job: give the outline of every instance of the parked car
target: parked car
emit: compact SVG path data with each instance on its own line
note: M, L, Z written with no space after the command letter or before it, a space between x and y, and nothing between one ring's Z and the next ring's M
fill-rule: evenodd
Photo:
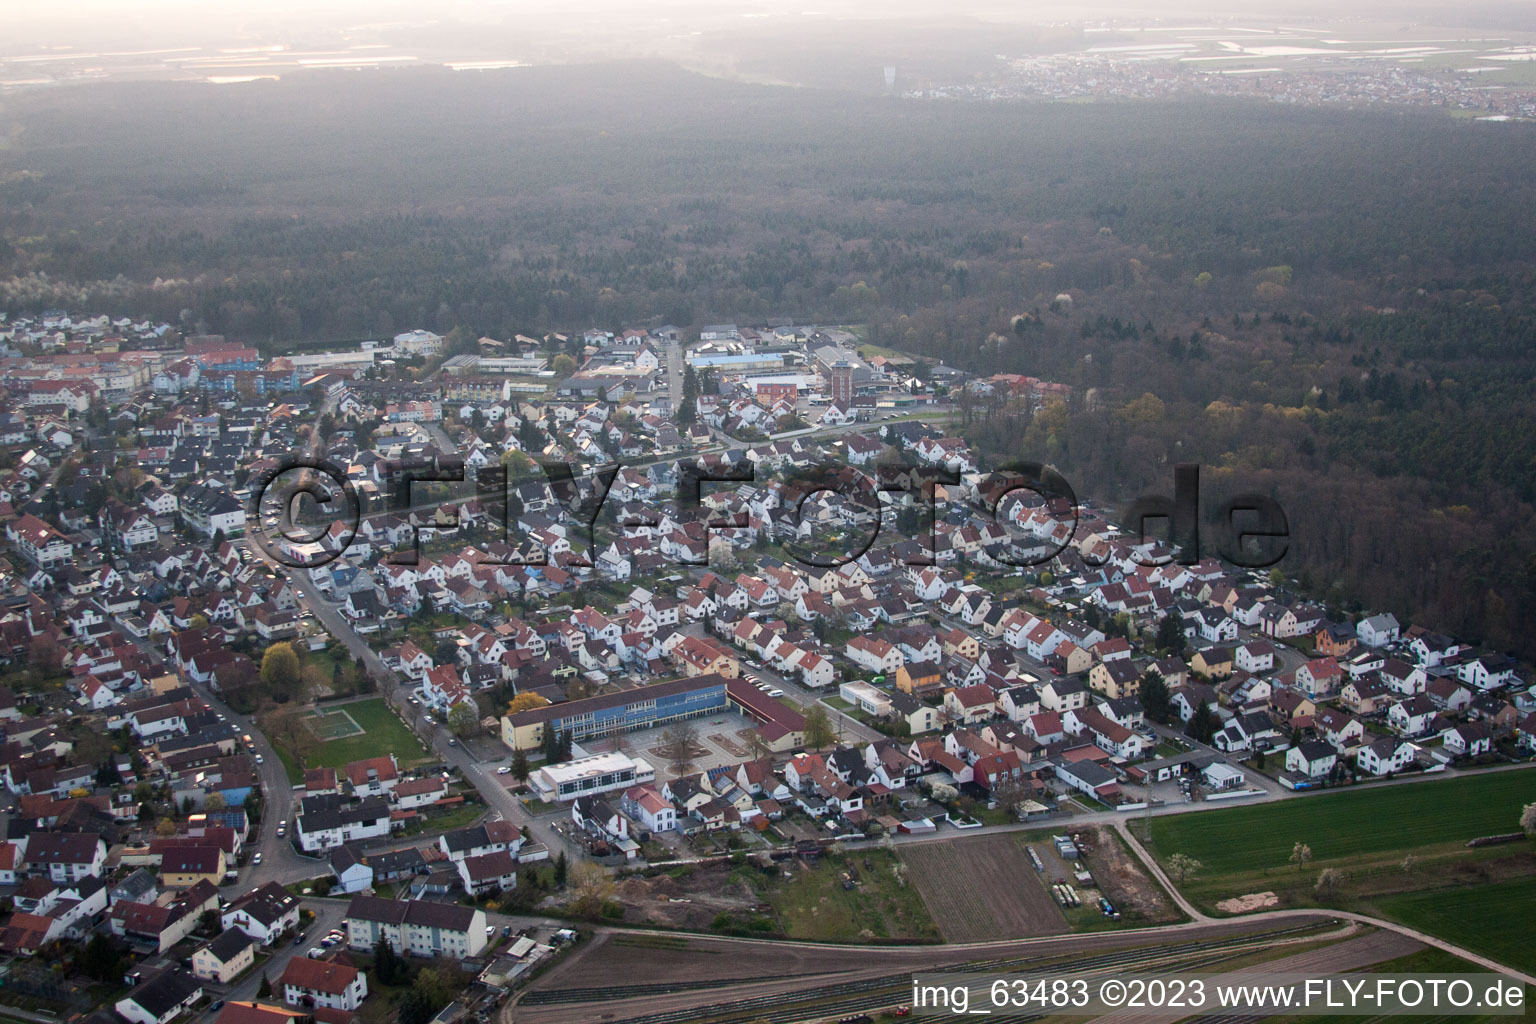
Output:
M502 766L496 769L496 774L501 775L505 775L510 774L512 769L508 766Z
M257 865L262 864L263 854L259 851L254 854L252 861L252 865Z

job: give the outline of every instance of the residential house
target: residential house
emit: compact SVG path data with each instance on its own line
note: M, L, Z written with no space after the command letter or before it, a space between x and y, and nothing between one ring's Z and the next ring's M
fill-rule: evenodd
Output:
M227 985L253 965L256 946L248 936L239 930L226 930L211 942L199 949L193 954L191 970L194 976L202 980Z
M1338 751L1331 745L1320 740L1304 740L1287 750L1285 763L1287 771L1313 779L1327 778L1338 762Z
M324 960L293 956L278 981L286 1003L303 1007L351 1011L359 1010L368 993L366 975L356 967L334 960Z
M166 968L142 981L113 1005L117 1013L132 1024L165 1024L191 1008L203 998L204 991L201 982L190 974L178 968Z
M1418 749L1410 742L1400 737L1382 737L1361 747L1357 755L1357 762L1361 770L1371 775L1380 776L1399 771L1414 763Z
M479 909L425 900L389 900L363 895L353 896L345 917L349 948L361 951L372 951L380 938L387 939L395 949L408 955L437 958L462 959L480 954L487 944L485 913Z

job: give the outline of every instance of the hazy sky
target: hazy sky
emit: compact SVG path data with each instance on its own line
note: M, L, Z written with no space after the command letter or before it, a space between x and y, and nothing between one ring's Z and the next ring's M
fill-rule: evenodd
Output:
M787 28L868 21L996 21L1061 25L1108 19L1189 18L1369 20L1377 23L1536 28L1536 4L1525 0L1149 0L541 0L87 0L0 0L5 20L0 57L73 49L106 54L187 46L230 48L280 45L292 48L400 44L442 48L490 48L544 47L537 60L621 55L626 38L642 45L703 32L767 30L780 35ZM432 31L415 37L411 30L429 26Z

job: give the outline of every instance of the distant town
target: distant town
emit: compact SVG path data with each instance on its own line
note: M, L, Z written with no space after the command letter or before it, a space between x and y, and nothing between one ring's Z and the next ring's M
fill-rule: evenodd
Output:
M926 81L900 89L906 96L975 100L1167 99L1192 96L1259 99L1293 106L1389 106L1439 109L1490 121L1536 118L1536 83L1525 72L1534 54L1526 37L1461 37L1453 31L1377 28L1349 22L1308 27L1264 27L1238 22L1200 26L1127 21L1086 28L1083 46L1048 54L999 55L967 82ZM892 83L902 82L900 68L892 68Z
M1205 919L1177 888L1202 866L1135 829L1211 806L1293 806L1333 789L1387 805L1417 779L1481 786L1536 757L1536 686L1514 659L1377 610L1345 616L1309 599L1284 572L1178 560L1165 542L1128 533L1104 507L988 490L989 457L965 440L966 410L980 404L1037 411L1074 398L1068 385L1017 373L987 376L866 343L862 325L767 321L488 337L428 331L276 355L195 329L93 311L12 311L0 320L0 517L9 551L0 566L0 705L7 830L0 852L0 969L32 1021L255 1024L487 1021L513 998L529 1020L590 1019L605 996L555 984L596 940L614 957L665 952L683 933L852 943L998 940ZM250 483L297 452L340 466L362 502L355 524L304 512L315 534L286 544L341 556L309 571L268 561L252 534L291 529L290 510L256 506ZM868 532L876 517L838 492L793 495L773 474L819 464L947 471L933 523L900 491L881 494L884 529L867 551L822 567L786 555L786 546L829 552ZM1163 87L1155 69L1098 60L1009 65L1007 90ZM419 505L390 504L389 475L402 463L506 470L504 494L428 482ZM579 481L620 462L591 540L535 460L567 463ZM711 484L697 509L677 502L680 466L759 469L750 482ZM832 1013L897 1008L870 986L825 997ZM1219 911L1261 912L1281 899L1254 882ZM1487 97L1488 110L1529 116L1530 100ZM1016 551L1058 551L1048 562L1019 566ZM745 1013L808 997L786 989ZM1370 70L1338 87L1368 94ZM992 899L987 926L967 899Z

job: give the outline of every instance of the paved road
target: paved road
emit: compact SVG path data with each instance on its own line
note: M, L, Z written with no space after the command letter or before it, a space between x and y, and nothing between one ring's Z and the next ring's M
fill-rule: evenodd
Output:
M674 415L682 400L683 394L683 381L684 377L682 351L679 343L675 340L667 343L666 350L668 396Z
M207 687L190 681L186 684L205 703L236 727L237 732L251 737L250 750L262 758L256 769L265 796L261 821L243 849L248 859L237 882L229 884L244 892L271 881L290 881L323 873L326 869L325 861L301 856L286 838L279 838L276 833L280 823L287 820L290 827L294 809L293 792L285 770L274 748L250 716L238 713ZM258 851L263 858L260 865L249 862Z
M295 956L301 956L318 943L331 929L342 928L346 906L344 902L325 900L301 900L301 907L315 912L315 920L303 930L305 941L297 947L290 941L275 947L273 956L259 968L240 980L222 997L227 1001L247 1001L255 999L263 976L267 977L275 987L290 960Z
M444 429L440 421L429 421L423 420L418 425L425 429L441 452L445 454L452 454L458 451L457 446Z
M478 760L460 744L449 744L450 734L441 724L428 725L407 715L407 720L434 755L460 771L465 780L474 786L489 807L504 819L529 828L534 841L548 845L553 855L563 850L572 857L578 852L564 837L550 828L548 820L532 818L503 783L507 777L495 775L496 763L485 763ZM385 664L338 610L338 606L327 601L311 581L307 572L299 570L289 574L302 595L303 603L321 625L349 651L380 684L380 693L395 707L408 707L410 685Z
M239 716L204 692L210 703L249 731L264 761L259 770L269 798L257 846L263 854L263 864L248 868L249 876L241 881L253 887L275 879L286 882L326 872L325 860L301 856L287 839L276 839L276 822L294 817L293 789L273 748L249 717ZM552 856L563 850L569 857L578 854L577 848L550 827L550 819L533 820L495 772L496 765L481 764L460 744L449 745L450 733L441 725L430 726L408 715L407 721L437 758L459 770L465 780L474 786L489 808L504 819L529 829L534 841L548 845ZM325 599L305 570L276 567L292 581L301 595L301 604L332 637L341 642L354 659L378 682L381 695L396 708L408 708L410 686L393 669L389 668L340 612L339 606ZM321 451L324 441L316 432L309 441L308 452L313 457ZM252 557L264 557L257 546L245 540Z
M754 663L743 668L743 675L749 679L753 677L760 678L783 690L786 697L803 709L818 703L825 694L804 686L769 667ZM888 737L837 709L821 703L837 733L839 743L848 743L856 741L863 743L874 742Z

